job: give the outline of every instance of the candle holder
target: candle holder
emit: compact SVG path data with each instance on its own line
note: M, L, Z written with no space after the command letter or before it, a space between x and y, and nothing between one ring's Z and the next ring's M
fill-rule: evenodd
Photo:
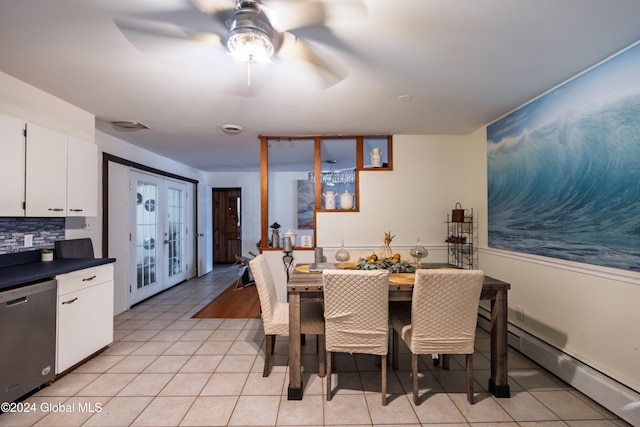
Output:
M283 257L283 263L286 271L287 283L289 282L291 271L293 267L293 262L294 258L292 254L292 249L293 245L289 236L283 237L283 251L285 255Z

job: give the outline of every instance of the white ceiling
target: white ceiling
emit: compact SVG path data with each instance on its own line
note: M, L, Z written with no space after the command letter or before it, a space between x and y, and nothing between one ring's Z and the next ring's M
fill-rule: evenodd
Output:
M126 22L163 32L182 27L205 32L217 27L188 0L0 0L0 70L96 115L98 129L151 151L205 171L256 169L259 164L258 134L367 133L410 134L466 134L495 119L639 40L640 0L326 0L327 27L291 31L349 74L337 83L328 87L313 68L299 59L277 58L273 64L251 66L251 86L247 86L247 65L235 62L219 45L164 36L122 31L114 22ZM147 124L151 129L136 132L116 130L108 121L133 120ZM239 124L245 129L239 135L227 136L220 128L225 123ZM263 0L270 5L293 8L306 0ZM401 95L411 95L410 102L398 100Z

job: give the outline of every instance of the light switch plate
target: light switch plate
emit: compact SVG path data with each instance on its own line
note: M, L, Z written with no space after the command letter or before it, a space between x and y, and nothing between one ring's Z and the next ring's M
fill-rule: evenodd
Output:
M24 237L24 247L32 247L33 245L33 239L34 235L32 234L25 234Z

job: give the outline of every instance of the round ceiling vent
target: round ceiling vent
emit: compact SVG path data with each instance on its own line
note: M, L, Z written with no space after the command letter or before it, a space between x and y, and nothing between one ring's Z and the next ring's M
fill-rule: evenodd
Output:
M221 127L224 132L230 135L232 135L239 134L243 130L242 126L233 124L223 124Z

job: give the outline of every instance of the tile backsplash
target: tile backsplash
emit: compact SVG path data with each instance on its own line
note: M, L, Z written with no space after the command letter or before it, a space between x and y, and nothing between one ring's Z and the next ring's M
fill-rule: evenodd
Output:
M44 248L53 249L55 240L63 240L65 237L65 217L59 218L0 218L0 254L5 254L28 251L37 250ZM25 235L33 235L33 247L25 247Z

